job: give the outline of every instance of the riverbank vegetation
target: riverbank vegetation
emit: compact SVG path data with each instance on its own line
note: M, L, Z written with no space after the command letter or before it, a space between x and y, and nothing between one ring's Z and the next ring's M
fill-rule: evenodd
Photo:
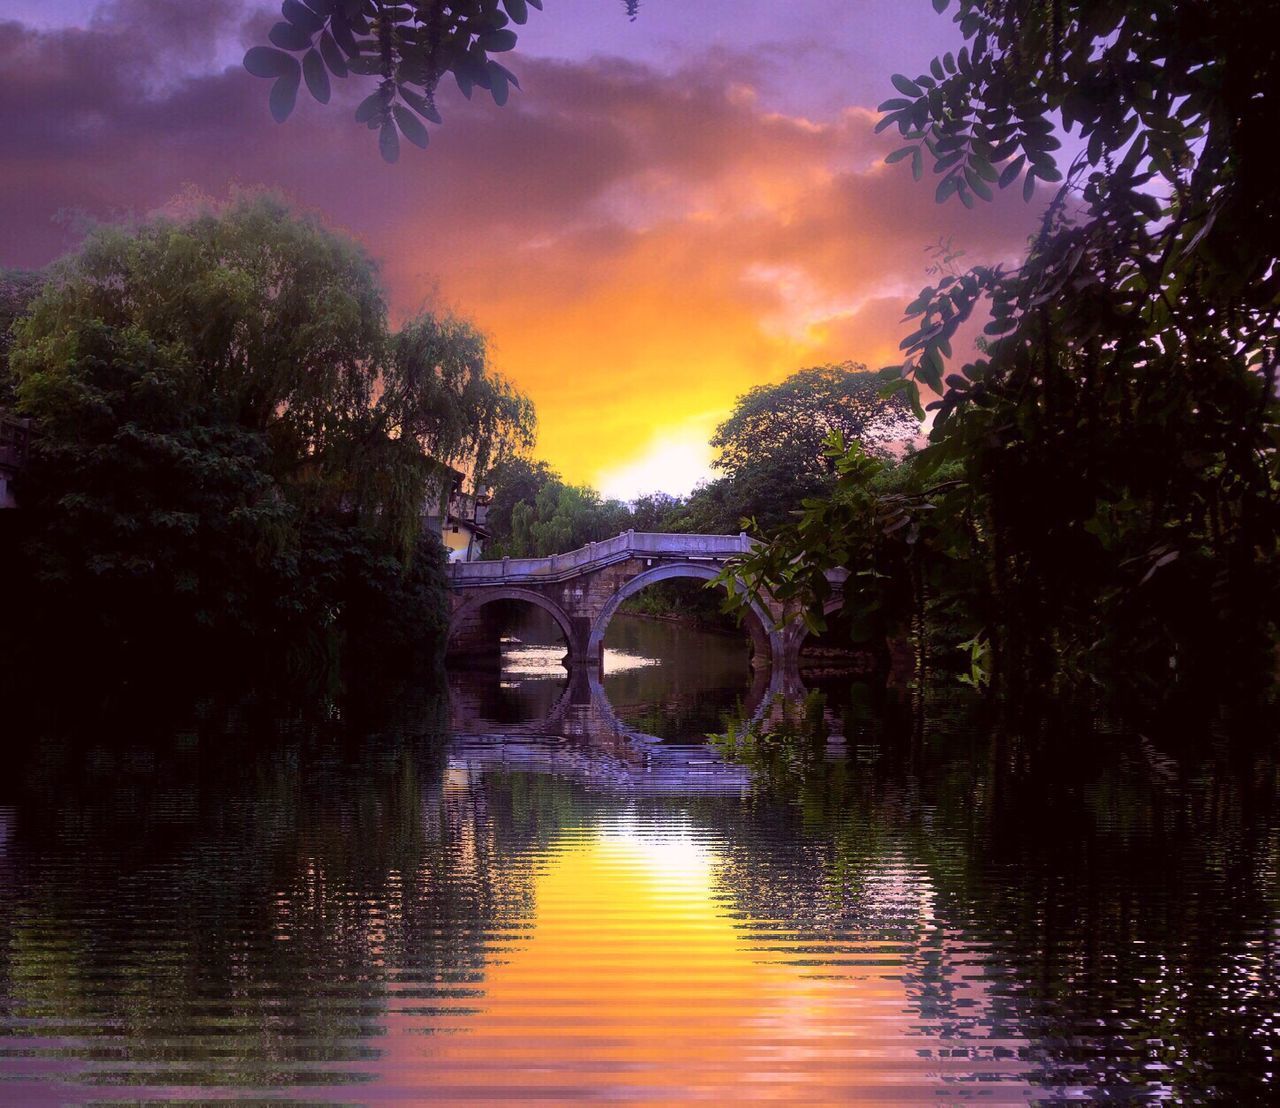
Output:
M917 179L932 162L938 200L974 205L1021 178L1028 200L1055 186L1026 260L1016 268L953 269L911 303L901 392L936 411L930 444L892 478L856 444L832 438L828 454L840 474L834 494L807 502L803 513L730 571L798 602L818 626L831 568L851 572L845 600L927 646L936 616L964 629L975 681L1005 688L1087 687L1108 677L1165 692L1203 677L1218 687L1272 677L1280 606L1277 339L1280 310L1280 223L1271 193L1277 15L1274 5L1246 4L1244 12L1183 5L1054 3L1047 21L1039 4L936 3L939 11L953 7L967 46L915 77L896 75L880 128L895 127L905 144L889 160L911 162ZM986 338L973 356L953 357L952 343L965 323L986 314ZM1078 150L1065 173L1057 166L1059 118Z
M388 655L438 650L446 620L442 549L423 529L424 512L449 492L452 470L483 471L532 440L533 407L489 367L484 338L465 320L425 314L392 331L374 264L355 243L268 196L250 196L193 217L100 228L73 254L50 269L12 330L5 383L34 432L14 525L20 532L7 548L9 579L24 582L8 633L19 642L71 640L93 650L137 650L150 657L198 656L204 648L331 655L345 647Z

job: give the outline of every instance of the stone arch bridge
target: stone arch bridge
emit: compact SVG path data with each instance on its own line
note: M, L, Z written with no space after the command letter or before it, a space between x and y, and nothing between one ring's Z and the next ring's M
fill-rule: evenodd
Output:
M519 600L546 610L560 627L568 647L567 664L598 667L608 623L624 601L654 582L673 578L714 579L728 558L749 551L753 541L745 535L674 534L627 531L610 539L550 557L452 563L449 568L451 614L448 652L454 656L493 656L498 650L499 625L488 605L497 600ZM772 601L760 606L753 602L743 621L752 639L752 665L779 673L794 671L804 633L801 621L790 621L781 630L776 627L783 609Z

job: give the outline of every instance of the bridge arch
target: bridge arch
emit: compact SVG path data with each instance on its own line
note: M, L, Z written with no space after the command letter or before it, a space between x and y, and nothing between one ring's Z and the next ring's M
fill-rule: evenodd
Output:
M588 639L586 656L591 659L602 659L604 637L611 620L623 602L646 587L659 581L677 578L712 580L719 576L719 570L704 563L696 562L677 562L655 566L638 574L625 583L605 604L594 621ZM767 662L776 669L783 659L783 643L778 633L772 630L770 617L753 599L749 604L750 613L744 620L757 657Z
M569 615L555 602L536 590L521 588L517 586L504 586L478 590L455 609L450 617L447 644L451 643L457 630L484 605L501 600L515 600L528 603L545 611L554 619L563 634L568 652L572 657L577 655L573 622Z

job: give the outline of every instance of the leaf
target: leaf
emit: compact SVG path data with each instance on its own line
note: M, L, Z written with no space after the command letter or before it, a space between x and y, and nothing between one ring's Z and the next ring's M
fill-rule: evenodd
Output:
M1179 555L1179 551L1175 550L1164 554L1153 563L1139 583L1141 585L1146 583L1159 569L1177 559Z
M287 75L298 70L298 62L290 55L272 47L254 46L246 52L243 62L245 69L254 76L264 78L275 78Z
M429 134L426 128L414 114L401 105L395 105L392 110L396 122L400 130L409 141L424 149L429 145Z
M1028 170L1024 180L1023 187L1023 200L1030 203L1035 191L1035 180L1037 172L1034 166Z
M422 95L404 85L399 85L400 96L416 111L425 118L440 125L443 121L441 116L432 104Z
M878 134L886 129L896 123L900 123L904 116L904 112L898 111L884 116L879 120L874 128L874 133Z
M998 174L995 168L988 159L975 153L970 155L969 166L987 182L997 182Z
M922 96L922 91L919 86L902 74L895 74L891 76L891 83L901 92L905 95L916 99Z
M822 634L826 629L826 623L825 619L821 614L806 607L802 611L802 615L803 621L810 633L816 636Z
M490 73L497 72L501 73L508 83L516 89L521 89L521 85L519 80L513 72L498 62L491 59L487 63Z
M312 35L321 30L323 26L323 21L319 15L297 0L283 0L282 7L282 13L287 21L308 36Z
M528 16L527 6L524 0L503 0L504 6L512 21L518 24L522 24L526 23Z
M1020 155L1015 159L1004 167L999 176L998 186L1003 189L1013 182L1018 176L1026 162L1026 155Z
M318 51L313 48L307 52L302 61L302 71L308 88L315 100L323 104L328 103L331 92L328 74L323 61Z
M504 52L514 49L518 41L516 33L508 29L504 28L496 30L485 31L480 35L478 40L481 48L490 53Z
M490 74L490 92L496 104L501 107L507 102L509 91L505 71L495 63L491 63Z
M320 37L319 48L324 61L332 73L339 78L345 78L348 74L348 68L342 52L330 32L326 30Z
M947 199L952 193L957 191L959 187L959 178L953 174L944 178L937 187L935 193L935 202L941 203Z
M384 107L384 97L382 91L379 89L365 97L357 107L355 113L355 120L360 123L369 123L374 120Z
M900 148L890 153L885 159L886 164L893 164L915 154L917 148L913 146Z
M923 421L926 416L925 410L921 404L919 390L919 386L913 381L909 381L910 389L906 393L907 398L911 406L913 413L918 420Z
M269 106L271 114L277 123L282 123L287 119L294 109L300 84L300 69L293 73L280 76L274 84L269 96Z
M965 178L970 188L977 196L986 201L992 201L993 194L987 182L977 173L967 166L965 171Z
M296 52L308 49L311 45L311 36L289 22L278 22L269 31L268 38L275 45L285 50Z
M945 11L949 4L950 0L931 0L935 11L940 14Z
M329 28L336 43L349 58L355 58L360 52L349 23L341 16L336 14L331 18Z
M400 151L399 138L395 125L389 121L381 126L379 138L379 147L381 155L386 163L393 164L398 161Z

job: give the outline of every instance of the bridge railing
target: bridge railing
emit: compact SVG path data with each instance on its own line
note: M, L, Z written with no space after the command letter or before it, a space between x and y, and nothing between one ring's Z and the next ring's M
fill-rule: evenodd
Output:
M721 535L655 533L628 531L603 541L592 543L569 552L541 558L505 558L501 560L451 563L449 570L454 585L476 585L509 583L521 581L549 581L562 579L633 557L684 557L694 560L719 560L750 550L754 542L746 534Z

